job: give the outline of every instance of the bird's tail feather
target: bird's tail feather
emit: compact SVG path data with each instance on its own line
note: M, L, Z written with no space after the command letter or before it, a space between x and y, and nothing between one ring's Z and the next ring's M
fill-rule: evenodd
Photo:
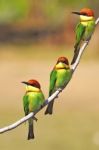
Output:
M33 126L33 119L29 119L29 127L28 136L28 140L33 139L34 139L34 135Z
M72 66L75 62L78 56L80 48L77 43L74 47L74 54L73 58L71 62L71 64Z
M50 114L50 116L53 112L53 108L54 100L49 103L45 112L45 116L47 114Z

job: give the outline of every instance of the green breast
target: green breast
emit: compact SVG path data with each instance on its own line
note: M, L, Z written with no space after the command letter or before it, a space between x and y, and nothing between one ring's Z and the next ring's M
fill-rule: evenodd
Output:
M68 70L64 69L59 69L58 71L57 69L57 74L56 87L58 88L63 86L67 83L68 83L71 77L71 72L68 68Z
M28 108L29 112L35 111L35 110L39 109L42 104L43 104L44 100L44 94L43 96L42 92L28 92L27 94Z
M85 40L89 38L93 32L95 27L95 21L89 21L87 24L85 32L83 39Z

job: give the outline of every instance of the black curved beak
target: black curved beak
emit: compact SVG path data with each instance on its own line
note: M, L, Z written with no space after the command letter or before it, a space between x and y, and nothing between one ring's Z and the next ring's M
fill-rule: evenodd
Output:
M28 82L22 81L21 83L28 85Z
M79 12L72 12L72 13L77 15L81 15L81 13Z

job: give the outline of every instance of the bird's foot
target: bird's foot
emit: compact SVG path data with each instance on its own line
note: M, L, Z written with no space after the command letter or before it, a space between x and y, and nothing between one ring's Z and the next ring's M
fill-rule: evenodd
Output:
M85 41L88 42L91 38L91 36L88 37L88 39L87 37Z
M54 98L58 98L58 94L57 96Z
M59 90L61 93L64 87L62 87L59 89Z
M42 110L43 106L42 104L40 108L41 108Z
M33 116L33 121L34 119L37 123L38 119L37 118Z

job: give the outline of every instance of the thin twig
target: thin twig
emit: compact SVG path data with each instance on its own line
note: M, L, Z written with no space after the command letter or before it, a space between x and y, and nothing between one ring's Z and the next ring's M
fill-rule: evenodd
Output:
M78 65L80 61L80 59L83 53L89 42L90 41L85 41L81 48L80 49L79 53L75 62L72 66L71 64L71 68L73 71L74 72Z
M42 109L47 105L50 104L48 103L58 97L59 93L64 89L59 89L51 95L44 103L43 106L34 113L32 112L30 113L26 116L22 118L16 122L10 125L3 128L0 128L0 134L4 133L5 132L9 131L17 127L28 120L29 119L31 118ZM83 45L80 49L78 56L75 63L71 66L71 68L73 71L73 73L76 69L80 61L82 54L84 50L88 44L90 40L89 41L85 41ZM99 22L99 18L98 18L95 23L96 23L96 26Z

